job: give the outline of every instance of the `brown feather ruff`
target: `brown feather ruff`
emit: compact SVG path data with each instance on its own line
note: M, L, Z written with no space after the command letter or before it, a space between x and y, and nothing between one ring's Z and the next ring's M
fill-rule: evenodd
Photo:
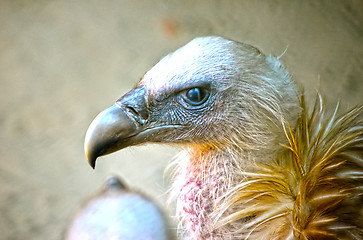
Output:
M215 222L214 229L235 229L234 236L239 236L246 239L363 239L363 128L362 119L363 107L356 108L337 118L338 105L333 113L328 117L320 95L312 110L309 114L303 96L301 100L302 114L293 130L287 125L283 126L288 144L284 145L277 157L270 164L258 164L253 172L239 172L246 179L228 191L220 198L214 212Z

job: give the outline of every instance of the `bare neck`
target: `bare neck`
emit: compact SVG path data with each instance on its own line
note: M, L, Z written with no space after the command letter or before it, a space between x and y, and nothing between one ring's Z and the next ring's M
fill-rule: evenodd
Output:
M245 163L254 162L250 153L246 151L244 155L228 148L223 151L214 149L189 147L179 153L176 160L177 164L175 172L175 179L171 191L172 199L176 201L176 214L179 220L179 229L183 229L186 233L182 233L186 239L225 239L227 232L222 229L216 230L213 229L215 215L219 214L215 211L219 199L225 195L228 191L242 181L244 177L240 174L236 174L236 171L242 171L253 166Z

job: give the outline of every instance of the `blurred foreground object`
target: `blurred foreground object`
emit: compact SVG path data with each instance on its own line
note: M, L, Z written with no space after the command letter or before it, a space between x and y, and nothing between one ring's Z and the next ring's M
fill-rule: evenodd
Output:
M138 193L130 191L117 177L113 176L108 178L103 190L98 194L90 199L80 210L73 220L67 234L66 240L133 240L137 239L144 240L167 240L172 239L165 217L162 212L153 201Z
M195 39L183 47L165 57L145 74L137 86L119 99L116 103L99 114L90 125L85 138L85 152L90 164L94 168L97 157L131 146L149 142L166 143L183 148L174 163L174 176L171 194L176 203L176 208L180 223L179 230L184 238L191 239L363 239L363 140L362 107L357 107L339 117L338 108L327 110L319 96L311 110L307 105L304 97L278 59L264 54L252 46L218 37L205 37Z

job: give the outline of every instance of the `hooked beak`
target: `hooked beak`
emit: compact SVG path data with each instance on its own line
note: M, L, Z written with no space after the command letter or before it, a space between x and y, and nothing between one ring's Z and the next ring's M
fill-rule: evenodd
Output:
M113 105L101 112L91 123L86 133L84 146L85 154L91 167L95 169L95 164L98 157L109 154L127 147L137 145L148 142L178 142L178 138L174 137L180 135L184 125L176 123L172 123L165 121L156 121L152 119L162 119L162 117L155 117L155 114L161 114L162 112L153 113L148 107L145 87L139 86L127 93L122 97Z
M112 153L129 145L128 140L131 136L138 132L138 127L134 121L118 106L114 104L100 113L92 122L89 127L86 134L84 146L85 154L87 158L90 165L94 168L95 166L96 159L100 156Z
M148 118L148 114L145 97L145 88L139 87L132 90L119 99L116 103L103 111L93 120L88 129L85 137L84 150L89 163L93 168L95 167L96 159L100 156L112 153L123 148L145 142L145 134L141 134L145 129L145 124Z

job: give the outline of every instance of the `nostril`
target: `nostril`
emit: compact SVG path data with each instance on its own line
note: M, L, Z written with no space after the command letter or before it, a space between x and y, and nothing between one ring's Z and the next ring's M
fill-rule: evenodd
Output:
M136 109L134 107L130 106L126 106L126 109L130 111L132 114L136 116L140 116L140 115Z
M124 106L126 111L128 112L130 117L131 117L135 120L140 124L144 124L146 120L145 116L143 116L143 112L142 111L138 111L137 108L127 105L125 106Z
M145 97L146 91L143 87L137 87L126 94L116 101L116 105L117 105L126 112L127 112L130 117L142 124L146 121L147 121L149 114L147 107L147 101Z

